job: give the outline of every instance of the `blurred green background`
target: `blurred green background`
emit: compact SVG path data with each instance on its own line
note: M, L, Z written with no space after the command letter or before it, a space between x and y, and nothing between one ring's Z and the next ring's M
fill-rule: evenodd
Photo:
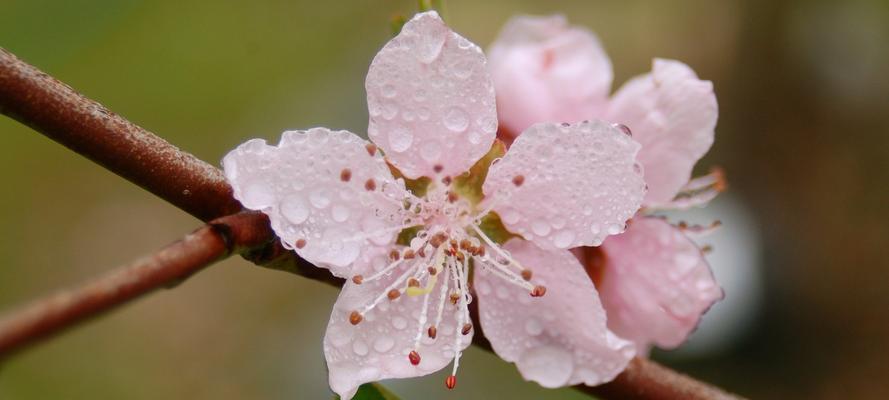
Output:
M699 168L720 164L728 171L731 191L711 207L727 224L728 244L716 246L714 265L736 306L706 317L726 329L702 327L710 341L679 352L657 352L655 358L725 388L756 398L884 398L889 391L889 245L889 3L880 0L824 1L703 1L542 2L530 1L448 1L447 20L454 29L485 48L510 15L560 13L598 33L615 65L615 87L631 76L649 71L652 56L680 59L715 84L721 112L716 144ZM226 151L253 136L276 141L282 130L323 126L365 133L367 118L363 82L369 61L390 36L389 20L395 13L412 14L414 1L71 1L1 0L0 5L0 46L193 154L216 165ZM0 399L243 399L330 398L320 343L336 289L233 259L203 271L173 290L158 292L23 353L0 366ZM4 116L0 120L0 180L0 312L101 273L160 247L199 226L195 219ZM451 393L443 388L444 375L386 383L406 399L585 398L569 389L550 391L522 381L514 367L473 348L461 364L459 389Z

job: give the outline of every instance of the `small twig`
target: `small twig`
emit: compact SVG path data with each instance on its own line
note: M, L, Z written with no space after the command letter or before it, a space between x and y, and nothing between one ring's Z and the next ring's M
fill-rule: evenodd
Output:
M0 112L29 126L204 221L238 212L241 208L219 170L178 149L167 142L110 111L6 51L0 47ZM80 288L40 301L0 322L0 357L17 348L107 310L154 289L185 278L242 245L247 247L237 250L258 265L284 270L341 287L342 280L331 276L327 270L315 267L283 248L271 230L264 215L246 212L238 224L221 224L231 230L224 236L218 228L205 227L152 256ZM634 359L628 368L612 382L596 387L576 386L578 390L605 398L671 399L712 399L733 397L718 389L647 360ZM251 240L239 242L240 225L253 227ZM482 335L475 335L474 343L490 351L490 345ZM227 245L222 241L227 235L234 239Z
M267 226L263 218L249 214L236 214L215 220L147 258L143 258L74 289L66 290L36 302L0 320L0 359L4 358L17 350L60 331L88 318L93 317L160 287L171 286L212 263L244 249L262 245L270 239Z

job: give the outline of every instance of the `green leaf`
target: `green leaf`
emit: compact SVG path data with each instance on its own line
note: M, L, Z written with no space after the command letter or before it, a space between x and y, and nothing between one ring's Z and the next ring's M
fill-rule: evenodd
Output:
M455 178L452 185L454 192L474 205L479 203L484 197L482 186L487 176L488 171L491 164L495 159L503 157L506 152L506 147L504 143L498 139L496 139L488 153L480 159L465 173Z
M353 398L353 400L401 400L398 396L386 389L378 383L367 383L360 386L356 394ZM335 399L340 399L340 396L335 396Z
M522 239L522 237L511 232L504 226L500 217L496 212L491 211L481 219L479 226L480 230L494 242L501 245L503 244L512 238L518 238Z

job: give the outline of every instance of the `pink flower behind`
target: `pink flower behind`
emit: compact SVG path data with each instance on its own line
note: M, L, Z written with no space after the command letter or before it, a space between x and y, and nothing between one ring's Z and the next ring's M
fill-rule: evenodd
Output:
M615 126L599 121L565 124L542 123L529 128L504 156L502 144L494 141L497 123L493 86L481 49L445 26L434 11L416 15L376 56L367 75L370 143L351 133L323 128L285 132L276 147L256 138L243 144L223 158L225 173L242 205L266 213L283 244L317 266L348 279L334 307L323 342L331 389L349 399L363 382L426 375L454 363L445 385L454 386L461 354L474 335L468 306L472 299L470 276L477 280L481 324L496 353L517 364L524 377L550 387L581 383L593 385L608 381L622 371L635 353L632 344L609 332L595 286L579 280L584 270L567 249L601 243L607 236L623 231L626 221L637 212L645 193L640 169L635 168L639 144Z
M711 82L699 80L689 67L677 61L654 59L653 72L631 79L609 98L612 76L611 63L595 35L586 29L569 26L563 16L541 17L520 16L509 21L491 47L489 64L495 84L501 128L499 134L505 141L522 140L517 134L532 124L542 122L571 122L599 118L623 125L642 146L638 158L648 189L643 205L652 208L683 208L707 203L722 187L721 175L717 174L689 181L693 166L712 144L718 112ZM596 258L604 252L604 264L586 265L598 279L597 283L608 317L608 326L620 336L635 341L640 353L646 353L652 343L667 348L677 347L697 325L701 315L723 295L699 249L677 229L661 220L642 215L630 224L626 232L605 241L600 249L589 250Z

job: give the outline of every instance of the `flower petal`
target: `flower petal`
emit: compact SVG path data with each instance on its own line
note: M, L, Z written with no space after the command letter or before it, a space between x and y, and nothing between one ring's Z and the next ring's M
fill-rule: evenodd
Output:
M673 348L681 344L697 325L702 315L710 306L723 297L723 291L716 282L707 262L698 247L679 230L662 219L651 217L634 219L625 233L609 238L602 246L606 259L599 289L608 317L609 328L622 337L636 342L640 353L646 353L652 344L665 348Z
M390 285L407 270L408 266L401 266L385 278L357 285L348 280L334 306L324 339L324 350L329 372L329 382L332 389L345 399L351 398L360 384L383 379L415 377L436 372L449 364L454 356L455 334L459 334L456 317L458 308L446 302L442 322L433 341L427 335L427 329L437 314L439 285L431 291L428 308L429 322L419 322L424 296L411 296L403 294L394 301L384 298L373 310L363 314L363 320L355 326L350 321L350 314L373 302L378 296L386 294ZM417 351L421 357L419 365L412 365L408 357L419 331L422 337ZM460 351L464 349L472 342L472 332L467 335L461 335Z
M409 195L401 181L394 179L379 152L371 156L367 147L370 143L347 131L331 131L325 128L316 128L306 131L289 131L283 133L279 145L273 147L260 138L248 141L226 155L223 162L226 177L234 190L234 195L247 209L260 210L269 216L272 227L287 248L295 249L300 256L318 266L329 268L334 275L348 278L352 273L350 265L368 248L393 243L402 223L402 200Z
M527 291L505 282L501 279L480 269L476 271L474 281L479 300L480 320L485 337L489 339L494 350L504 360L515 363L525 379L532 380L547 388L578 384L595 385L610 381L623 370L635 353L633 344L615 336L606 327L606 317L593 284L576 258L567 250L548 251L540 249L531 242L513 239L504 246L520 263L533 269L534 281L547 287L546 295L536 298L530 297Z
M634 138L642 144L639 160L646 170L645 179L650 188L643 204L651 205L670 201L690 178L693 166L708 150L713 142L718 113L718 106L711 82L699 80L694 72L686 65L678 61L654 59L652 73L633 78L621 87L610 102L605 119L626 125L632 130Z
M569 248L585 245L599 245L606 236L623 232L625 222L638 210L645 191L641 168L634 161L640 146L619 129L601 120L574 124L539 124L533 126L519 136L502 159L491 166L488 178L483 188L507 228L544 248Z
M440 166L442 175L454 176L464 172L489 149L496 133L497 124L493 84L485 66L485 58L479 47L450 30L434 11L418 14L404 25L400 34L391 40L375 57L370 67L366 82L367 97L370 119L368 130L369 137L386 152L386 157L409 178L424 176L434 177L436 166Z
M598 116L603 112L612 81L612 66L598 38L591 32L583 28L568 25L564 16L555 15L546 17L526 16L513 17L505 26L489 50L489 67L494 80L500 121L506 132L516 136L535 122L576 122Z

